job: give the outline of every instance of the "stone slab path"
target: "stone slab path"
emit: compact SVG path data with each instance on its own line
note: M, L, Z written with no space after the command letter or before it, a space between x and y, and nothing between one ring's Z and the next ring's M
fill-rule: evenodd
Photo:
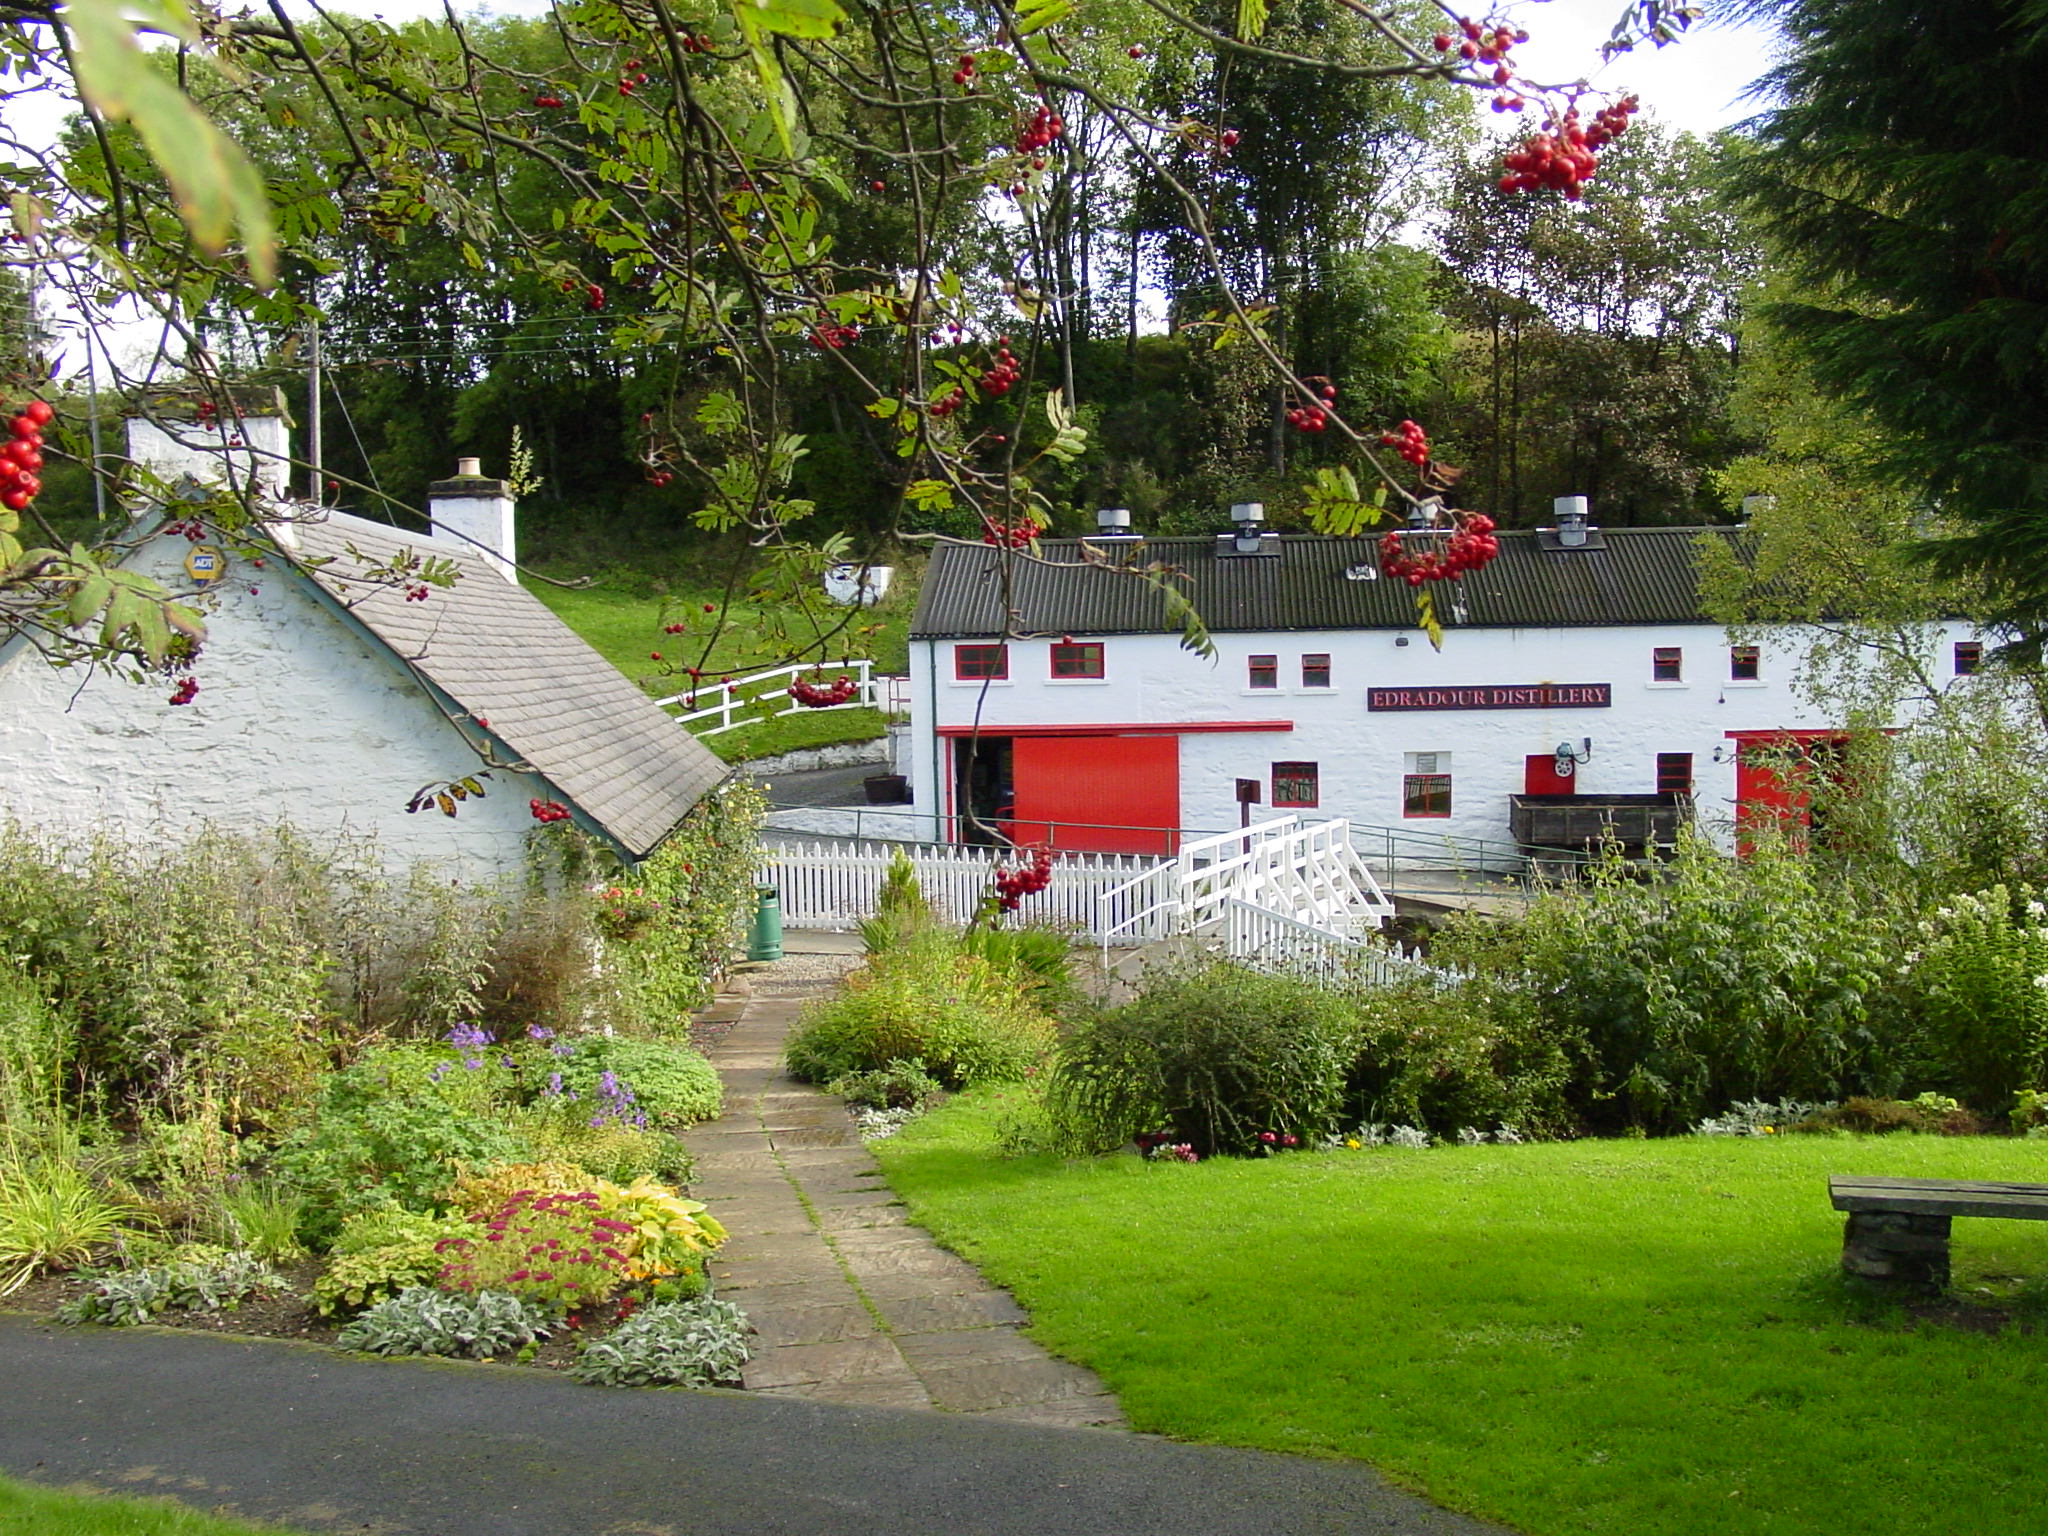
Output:
M1123 1427L1117 1404L1091 1372L1052 1357L1020 1331L1027 1318L1009 1297L907 1220L839 1100L782 1073L782 1043L803 1004L833 984L815 973L782 981L771 967L756 974L737 1021L709 1050L726 1088L725 1113L684 1137L698 1167L693 1191L732 1234L712 1270L719 1294L743 1307L759 1335L743 1380L751 1391L849 1405L937 1410L1048 1426Z

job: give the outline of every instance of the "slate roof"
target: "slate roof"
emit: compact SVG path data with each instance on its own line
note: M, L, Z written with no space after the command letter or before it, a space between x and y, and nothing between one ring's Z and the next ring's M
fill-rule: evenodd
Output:
M1697 586L1698 540L1717 537L1741 545L1746 536L1731 528L1593 529L1587 548L1561 549L1548 531L1503 532L1499 556L1480 572L1436 587L1439 614L1447 628L1599 626L1713 622L1700 610ZM1347 568L1378 568L1375 540L1281 534L1278 556L1218 556L1215 537L1086 542L1115 561L1165 564L1186 574L1177 584L1213 632L1415 628L1414 598L1405 581L1347 579ZM1178 631L1167 619L1165 598L1150 584L1113 570L1079 565L1082 540L1045 540L1040 549L1051 565L1020 559L1012 565L1011 603L1022 631L1100 635ZM934 550L910 630L913 639L990 636L1002 633L1002 558L984 546L942 545Z
M333 512L325 521L295 523L292 556L318 587L462 710L489 721L488 734L502 743L498 754L529 764L634 859L648 854L701 798L727 776L727 766L525 589L505 580L472 548ZM360 581L365 563L349 552L350 545L370 562L385 561L408 549L455 560L461 578L422 602L407 602L399 589Z

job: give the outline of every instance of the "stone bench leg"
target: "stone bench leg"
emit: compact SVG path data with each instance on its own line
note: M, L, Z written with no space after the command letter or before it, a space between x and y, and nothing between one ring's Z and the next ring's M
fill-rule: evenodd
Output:
M1950 1282L1951 1216L1880 1212L1852 1212L1847 1216L1841 1265L1843 1272L1860 1278L1926 1290L1945 1290Z

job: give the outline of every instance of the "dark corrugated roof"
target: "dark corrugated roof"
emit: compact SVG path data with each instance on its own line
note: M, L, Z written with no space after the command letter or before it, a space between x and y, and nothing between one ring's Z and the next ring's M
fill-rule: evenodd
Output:
M470 714L489 720L489 732L528 763L635 859L651 851L727 772L727 766L527 591L503 578L476 552L340 514L323 521L296 523L291 554L321 587L396 655ZM406 602L401 590L361 579L366 562L386 561L408 549L454 559L462 571L455 584L418 603Z
M1433 588L1446 627L1568 627L1710 622L1699 608L1697 543L1702 537L1737 541L1745 536L1730 528L1594 529L1591 548L1560 550L1547 532L1502 533L1500 554L1484 570ZM1158 565L1185 573L1174 582L1213 632L1416 627L1414 596L1403 580L1348 580L1345 570L1363 565L1377 572L1376 541L1285 534L1277 556L1218 556L1215 538L1151 538L1127 543L1086 541L1111 564ZM1009 563L1010 597L1004 600L1004 556L988 546L943 545L934 550L910 631L918 639L1002 634L1002 609L1015 609L1015 629L1027 632L1115 634L1178 630L1157 587L1126 573L1089 563L1079 540L1046 540L1041 547L1046 563L1021 558Z

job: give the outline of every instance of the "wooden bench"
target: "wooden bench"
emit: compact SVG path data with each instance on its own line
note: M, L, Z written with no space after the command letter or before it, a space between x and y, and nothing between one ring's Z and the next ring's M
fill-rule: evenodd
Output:
M2048 1185L1832 1175L1829 1182L1832 1206L1848 1213L1841 1263L1844 1272L1866 1279L1934 1290L1945 1289L1950 1281L1950 1232L1952 1218L1959 1216L2048 1220Z

